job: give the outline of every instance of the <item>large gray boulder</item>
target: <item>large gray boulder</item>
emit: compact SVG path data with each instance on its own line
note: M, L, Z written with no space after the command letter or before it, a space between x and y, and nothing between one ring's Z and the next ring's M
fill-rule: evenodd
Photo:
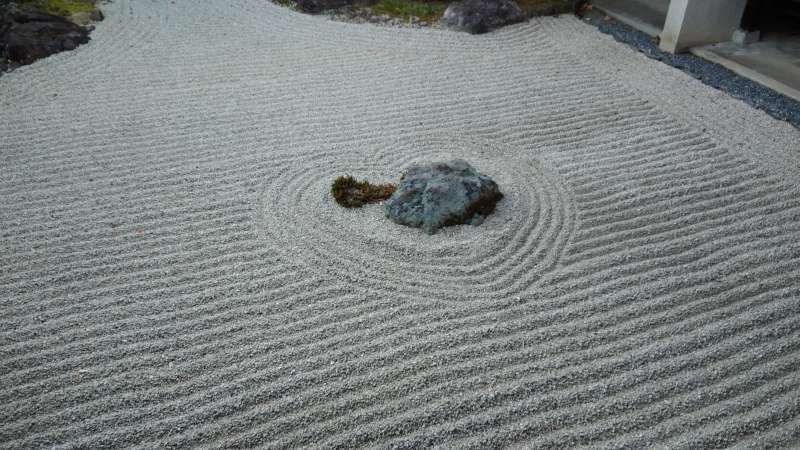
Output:
M524 21L527 17L520 7L512 0L461 0L450 4L442 17L441 22L449 27L474 34L481 34L503 26Z
M419 227L430 234L435 233L439 228L452 225L465 224L477 225L483 222L484 218L493 212L497 203L503 196L497 184L487 176L479 173L464 160L457 159L452 161L421 165L413 165L407 169L397 189L385 205L386 215L396 223L412 227Z

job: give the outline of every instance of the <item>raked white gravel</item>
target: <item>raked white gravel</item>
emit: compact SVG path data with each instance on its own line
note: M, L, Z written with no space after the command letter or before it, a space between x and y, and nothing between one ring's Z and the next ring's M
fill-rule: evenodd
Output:
M697 448L736 445L755 448L800 445L800 131L625 47L572 17L538 19L480 36L437 30L356 25L298 14L264 0L162 1L114 0L88 45L0 76L0 447L340 447L632 447ZM506 196L484 225L448 228L433 236L388 222L378 204L354 211L336 207L327 191L340 173L390 182L411 162L463 158L498 181Z

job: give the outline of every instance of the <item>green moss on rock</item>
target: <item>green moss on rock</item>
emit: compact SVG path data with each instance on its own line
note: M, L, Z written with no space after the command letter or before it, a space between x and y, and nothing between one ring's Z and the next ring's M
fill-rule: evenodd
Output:
M387 15L393 18L409 21L413 17L429 23L434 22L440 19L447 7L447 3L440 1L424 2L397 0L380 0L371 7L372 14L378 16L383 15Z
M78 13L92 13L96 8L96 0L29 0L24 2L24 3L34 7L38 10L59 16L68 17Z

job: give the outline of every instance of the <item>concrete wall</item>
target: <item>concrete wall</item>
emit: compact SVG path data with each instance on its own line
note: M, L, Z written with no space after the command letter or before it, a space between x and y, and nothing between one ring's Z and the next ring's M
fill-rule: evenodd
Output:
M660 46L662 50L674 53L685 51L692 47L696 46L729 41L740 23L747 0L671 0L663 31L660 36Z

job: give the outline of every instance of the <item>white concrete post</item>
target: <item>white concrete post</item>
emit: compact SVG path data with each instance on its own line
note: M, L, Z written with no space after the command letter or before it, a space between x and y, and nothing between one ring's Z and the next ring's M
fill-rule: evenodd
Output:
M691 47L715 43L730 41L734 32L740 24L747 0L671 0L663 30L660 36L660 49L672 53L683 52Z

